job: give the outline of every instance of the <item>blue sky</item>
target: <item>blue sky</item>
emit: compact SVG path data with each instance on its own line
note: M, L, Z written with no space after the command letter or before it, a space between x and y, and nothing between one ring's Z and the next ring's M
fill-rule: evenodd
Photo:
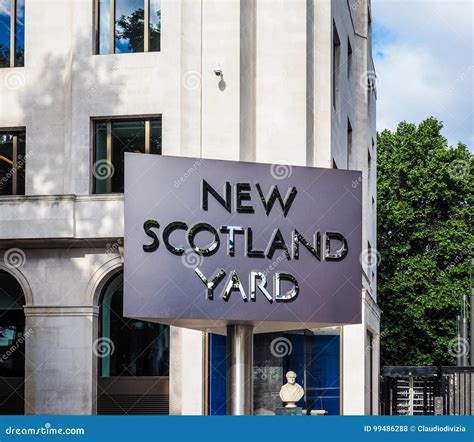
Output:
M469 146L470 150L474 150L474 0L465 1L447 0L442 1L428 0L372 0L373 34L373 56L378 78L377 87L377 130L395 129L399 121L404 120L417 123L432 115L444 122L444 135L452 146L461 141Z

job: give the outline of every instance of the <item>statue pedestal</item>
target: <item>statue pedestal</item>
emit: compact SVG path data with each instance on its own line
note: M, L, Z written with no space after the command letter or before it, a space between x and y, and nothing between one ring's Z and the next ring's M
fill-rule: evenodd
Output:
M294 407L290 408L284 407L276 407L275 409L275 413L276 415L295 416L302 416L302 407Z

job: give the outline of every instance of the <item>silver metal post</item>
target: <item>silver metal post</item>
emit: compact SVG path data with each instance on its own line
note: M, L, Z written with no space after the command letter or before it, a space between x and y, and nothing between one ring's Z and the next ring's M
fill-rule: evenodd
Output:
M462 366L468 366L468 357L469 353L468 342L468 335L467 314L467 310L466 305L467 301L467 297L463 295L463 312L461 320L461 325L462 349L463 347L461 362Z
M461 344L462 334L462 330L461 317L459 314L457 317L457 339L458 347L456 353L456 363L457 367L462 366L462 358L461 353L459 347Z
M227 325L227 415L253 415L253 326L249 325Z
M461 317L461 335L462 349L461 362L461 366L465 366L464 367L468 365L468 357L469 351L467 347L467 321L465 317Z

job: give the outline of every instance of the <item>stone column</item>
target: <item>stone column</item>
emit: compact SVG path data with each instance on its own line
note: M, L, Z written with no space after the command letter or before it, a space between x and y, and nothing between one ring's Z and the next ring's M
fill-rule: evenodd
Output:
M85 415L96 414L97 380L97 359L93 352L93 343L96 336L97 327L98 307L92 306L25 306L26 330L32 329L26 342L25 381L25 415Z

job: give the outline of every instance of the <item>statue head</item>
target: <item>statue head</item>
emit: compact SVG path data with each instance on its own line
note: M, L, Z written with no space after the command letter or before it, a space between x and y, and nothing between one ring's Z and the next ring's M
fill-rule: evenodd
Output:
M286 374L287 382L292 385L295 384L296 380L296 373L293 371L288 371Z

